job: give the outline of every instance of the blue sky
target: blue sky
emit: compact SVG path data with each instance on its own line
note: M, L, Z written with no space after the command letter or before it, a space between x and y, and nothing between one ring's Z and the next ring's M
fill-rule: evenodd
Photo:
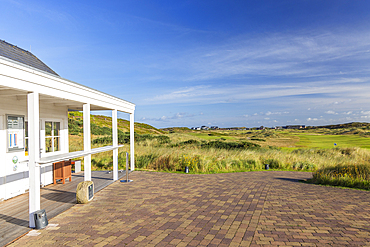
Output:
M147 123L156 127L216 125L222 127L243 126L247 127L264 126L277 126L290 124L323 125L357 121L370 122L370 1L317 1L313 0L231 1L173 1L143 1L139 0L125 1L68 1L0 0L0 38L32 52L63 77L129 101L136 104L135 121ZM124 119L128 114L120 114Z

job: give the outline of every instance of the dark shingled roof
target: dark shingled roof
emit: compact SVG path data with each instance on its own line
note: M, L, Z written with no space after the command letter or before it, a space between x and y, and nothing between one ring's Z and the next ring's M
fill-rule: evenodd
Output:
M60 76L58 74L51 69L45 64L30 52L22 49L16 46L6 42L2 40L0 40L0 56L6 57L7 58L24 64L38 69L55 75Z

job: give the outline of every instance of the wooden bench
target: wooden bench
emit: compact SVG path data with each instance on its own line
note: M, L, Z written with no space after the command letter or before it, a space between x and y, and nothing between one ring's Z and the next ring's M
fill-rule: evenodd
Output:
M65 183L65 179L69 177L69 181L72 181L71 162L71 160L67 160L69 161L64 161L53 163L53 183L56 184L58 179L61 179L63 183L64 185Z

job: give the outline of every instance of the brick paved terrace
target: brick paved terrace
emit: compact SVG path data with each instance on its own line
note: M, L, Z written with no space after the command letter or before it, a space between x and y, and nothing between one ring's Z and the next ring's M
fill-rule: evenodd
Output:
M85 205L77 205L50 220L51 227L38 231L39 235L35 236L26 235L14 242L11 246L56 246L60 245L73 246L279 246L359 246L370 245L370 192L364 191L327 187L302 183L297 180L310 178L312 173L300 172L271 171L200 175L142 172L135 171L130 177L135 182L127 184L116 182L97 193L93 201Z

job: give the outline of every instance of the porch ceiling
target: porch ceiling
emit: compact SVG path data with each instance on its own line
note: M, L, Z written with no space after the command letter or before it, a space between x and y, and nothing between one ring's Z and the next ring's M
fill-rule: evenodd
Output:
M39 98L40 100L40 105L43 104L52 104L56 106L67 106L69 110L83 111L83 102L80 102L51 96L44 94L40 94ZM14 98L21 101L23 100L27 100L27 95L29 92L25 90L21 90L15 89L9 87L1 86L0 84L0 97L5 98ZM104 107L99 106L95 105L91 105L89 110L111 110Z

